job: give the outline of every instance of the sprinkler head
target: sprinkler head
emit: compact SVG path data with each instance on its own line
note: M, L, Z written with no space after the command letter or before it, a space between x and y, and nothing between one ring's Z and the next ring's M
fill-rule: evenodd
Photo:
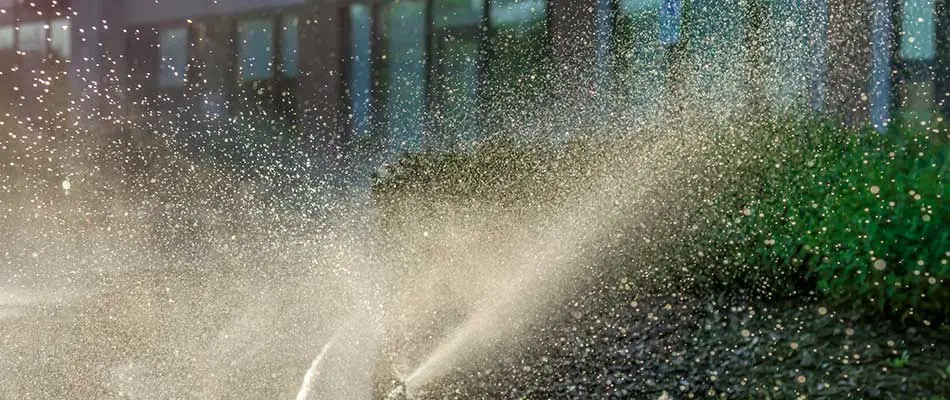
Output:
M395 387L385 396L385 400L409 400L410 398L408 394L406 384L400 381L395 381Z

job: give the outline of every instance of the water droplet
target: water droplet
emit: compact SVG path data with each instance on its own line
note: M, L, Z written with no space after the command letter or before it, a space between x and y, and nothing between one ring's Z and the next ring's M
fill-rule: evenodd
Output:
M886 267L886 263L883 259L878 259L874 261L873 266L875 270L881 271L885 269Z

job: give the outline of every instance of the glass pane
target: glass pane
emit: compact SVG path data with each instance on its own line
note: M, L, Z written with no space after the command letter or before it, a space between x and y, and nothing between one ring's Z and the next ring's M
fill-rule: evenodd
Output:
M36 52L41 54L45 54L46 46L46 30L48 27L45 22L31 22L27 23L21 23L19 30L19 50L27 53Z
M354 135L361 136L369 133L371 114L370 110L371 104L372 75L371 40L371 33L372 27L370 9L364 4L354 4L350 6L351 29L351 36L350 51L351 57L349 65L349 90L351 113L351 124Z
M596 41L596 54L595 58L596 62L597 87L602 88L606 83L606 72L607 66L610 61L610 53L613 24L611 20L611 4L612 0L596 0L595 19L596 29L595 33Z
M480 61L479 46L483 13L483 2L479 0L436 0L433 6L433 15L436 26L436 37L433 43L435 77L436 121L439 125L439 135L443 140L442 145L462 145L476 139L478 124L474 122L478 111L478 65Z
M546 14L546 0L490 0L490 16L493 27L501 27L510 28L523 33L529 32L533 22L544 21Z
M689 75L687 85L692 94L689 98L707 109L721 110L724 116L737 109L734 105L743 103L749 91L745 80L736 78L743 75L745 51L744 40L744 29L746 21L745 0L695 0L689 3L690 11L689 29L690 43L688 65Z
M201 99L198 103L198 108L202 113L204 119L215 119L225 114L226 108L226 101L225 88L231 77L231 70L219 67L228 64L228 53L226 41L230 38L230 31L223 22L213 23L196 22L191 25L195 52L192 61L197 68L196 73L200 83L199 87Z
M419 147L424 126L425 101L424 96L424 89L426 81L424 1L412 1L411 2L391 3L385 6L383 14L385 49L384 59L386 67L382 82L387 125L389 137L397 151Z
M13 50L14 46L14 28L10 26L6 26L4 27L0 27L0 51Z
M0 23L7 24L11 24L15 23L15 19L14 4L16 0L0 0Z
M52 21L50 34L51 46L53 53L58 57L62 59L68 59L70 56L71 47L70 38L70 22L64 18Z
M936 55L936 5L934 0L904 0L901 21L901 26L899 55L904 61L902 76L903 80L901 91L904 118L910 119L931 119L932 115L934 100L937 96L934 78L934 67Z
M469 27L472 26L479 26L483 15L483 0L435 0L433 5L434 21L435 28Z
M281 52L282 68L281 73L287 77L297 77L299 72L298 63L298 46L299 42L298 27L298 16L286 16L281 19L282 27L281 37L282 47Z
M663 0L662 3L656 1L644 0L637 1L641 7L645 6L650 7L645 9L641 8L641 10L646 10L655 9L660 6L660 16L659 20L660 26L659 39L662 45L671 45L680 42L680 38L682 23L682 0ZM628 3L633 3L633 1L628 1Z
M241 22L238 27L239 53L240 61L239 65L240 75L241 80L261 80L268 79L273 76L273 47L274 39L271 19L255 19Z
M620 0L615 31L617 80L620 90L625 94L619 98L628 103L621 106L632 107L640 114L650 113L650 109L644 106L656 103L662 93L664 82L662 71L663 53L661 19L663 7L676 2L675 0L662 2L658 0ZM666 39L676 40L672 36Z
M930 60L934 58L936 53L935 14L935 0L904 0L903 4L902 27L903 31L901 35L900 56L906 60Z
M544 80L544 72L548 64L547 54L546 7L546 0L490 0L490 16L491 21L490 40L492 55L488 68L490 82L489 95L494 106L511 108L512 101L520 98L527 99L540 93L538 89ZM499 115L513 114L503 112Z
M478 124L476 120L478 108L478 94L477 90L478 74L478 41L474 38L445 40L440 48L438 81L439 117L442 130L439 134L447 140L446 145L463 145L475 139L477 135Z
M187 29L183 27L163 29L160 33L159 43L160 45L160 58L161 62L158 76L159 80L159 87L165 88L172 87L180 87L184 85L185 79L185 70L187 66L188 58L188 48Z
M766 72L766 86L778 111L789 110L807 105L810 93L812 72L810 58L810 34L809 23L813 22L808 7L795 0L774 0L771 5L770 20L766 22L768 31L765 37L770 68Z

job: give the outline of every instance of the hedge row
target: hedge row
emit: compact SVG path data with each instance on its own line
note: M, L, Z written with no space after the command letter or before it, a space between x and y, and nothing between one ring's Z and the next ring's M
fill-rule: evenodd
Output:
M387 227L395 230L420 221L420 212L431 217L449 205L464 205L471 210L547 210L579 198L578 193L613 190L627 180L649 186L643 196L656 200L638 202L631 208L654 222L645 226L642 216L612 230L626 237L602 248L613 274L643 277L644 269L656 274L641 282L659 282L674 289L741 290L763 296L792 296L816 292L841 305L929 319L941 319L950 303L950 207L947 202L948 147L945 132L939 128L893 129L885 134L846 128L828 122L784 122L706 129L710 132L663 139L670 132L605 139L582 138L558 144L493 139L468 152L411 154L377 174L373 189ZM625 154L683 160L679 163L621 162ZM697 147L683 158L675 146ZM637 168L666 168L679 165L669 171L630 171ZM673 149L655 144L664 140L675 144ZM608 206L625 207L620 203L604 203Z

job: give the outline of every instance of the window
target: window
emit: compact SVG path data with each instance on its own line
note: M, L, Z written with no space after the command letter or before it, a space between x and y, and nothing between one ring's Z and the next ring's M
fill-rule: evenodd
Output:
M529 33L533 30L535 23L544 21L546 14L546 0L490 0L490 13L491 23L493 27L503 27L509 31L505 32L515 36L522 36Z
M667 46L679 43L681 39L680 35L682 26L682 0L664 0L661 2L654 0L628 0L623 3L630 12L637 12L633 10L648 11L652 11L659 7L660 11L659 40L661 44Z
M299 20L297 16L283 16L281 20L281 72L284 77L297 77L299 73L298 62L298 48L299 44L298 25Z
M690 43L685 67L689 72L684 85L691 91L690 101L706 105L707 109L715 110L724 117L733 112L741 112L740 107L733 106L743 103L750 93L748 80L735 78L745 74L746 63L739 60L746 60L746 31L749 13L747 7L750 3L744 0L694 0L689 2L689 37Z
M70 24L69 20L64 18L51 21L50 41L53 54L60 59L67 59L70 57L71 49Z
M4 26L0 28L0 52L14 50L15 43L14 42L14 28L11 26Z
M46 39L48 26L45 22L42 21L38 22L34 22L22 23L19 27L19 50L23 53L45 55L46 53L47 43Z
M509 118L522 119L513 110L529 110L533 108L521 103L535 99L543 92L541 88L550 65L548 54L546 22L546 0L490 0L490 17L489 45L492 49L488 67L489 84L488 93L492 107L503 109L493 111L492 119L498 119L501 124L512 123L503 119Z
M902 31L900 49L900 57L906 60L932 60L936 54L935 5L935 0L904 0L901 23Z
M931 119L936 93L934 70L937 44L936 31L936 5L934 0L904 0L902 4L901 25L902 30L900 34L899 55L902 61L903 73L902 93L903 111L906 119Z
M273 67L274 53L273 49L274 37L272 30L273 22L269 19L256 19L241 22L238 26L239 60L239 78L246 81L270 79L273 75Z
M223 21L214 22L194 22L191 26L192 41L194 45L193 67L195 70L192 76L195 81L196 95L194 99L198 101L197 109L202 113L202 119L212 121L227 114L227 94L232 88L233 70L228 66L233 53L229 45L232 38L231 24Z
M179 88L184 86L185 80L185 75L188 62L188 49L187 28L183 27L176 27L161 30L159 36L159 44L160 66L158 76L158 86L161 88Z
M424 126L426 77L427 73L425 55L425 30L424 1L405 1L386 4L382 11L385 52L383 59L385 64L380 83L386 130L393 145L390 149L398 151L420 147Z
M12 24L16 23L15 18L14 5L17 0L0 0L0 23L7 24Z
M362 4L352 4L349 11L350 17L350 42L349 46L350 58L348 68L348 86L350 114L350 126L355 136L364 136L370 131L371 112L372 68L371 48L372 32L372 25L369 7Z
M269 15L241 21L237 24L237 67L238 95L233 104L240 110L254 114L266 115L270 118L279 118L291 121L296 109L295 79L299 73L298 58L299 33L298 29L299 19L294 15Z
M614 104L619 107L634 110L636 115L645 115L654 111L647 105L656 104L662 95L665 84L663 72L663 44L672 45L679 41L679 20L677 14L680 2L676 0L620 0L615 22L615 79L622 94Z
M596 0L595 15L595 36L596 42L595 67L597 78L597 87L599 91L606 86L607 80L607 69L610 62L610 54L612 30L613 26L611 19L611 4L612 0Z
M468 144L477 137L479 124L475 123L479 109L478 94L482 60L480 49L484 10L482 1L472 1L436 0L433 4L434 37L431 50L434 73L432 96L434 128L438 129L441 146L456 146Z
M950 31L950 4L944 2L942 6L938 7L938 19L936 31L945 33L937 36L937 53L935 67L935 75L936 81L935 94L936 92L935 100L943 117L946 118L950 117L950 34L945 34Z
M807 109L811 93L813 73L811 50L817 46L812 40L810 24L815 24L819 20L811 15L811 8L818 8L814 5L806 5L794 0L774 0L770 5L768 20L764 22L763 37L767 58L761 61L765 67L765 89L776 112L785 113L793 113Z

